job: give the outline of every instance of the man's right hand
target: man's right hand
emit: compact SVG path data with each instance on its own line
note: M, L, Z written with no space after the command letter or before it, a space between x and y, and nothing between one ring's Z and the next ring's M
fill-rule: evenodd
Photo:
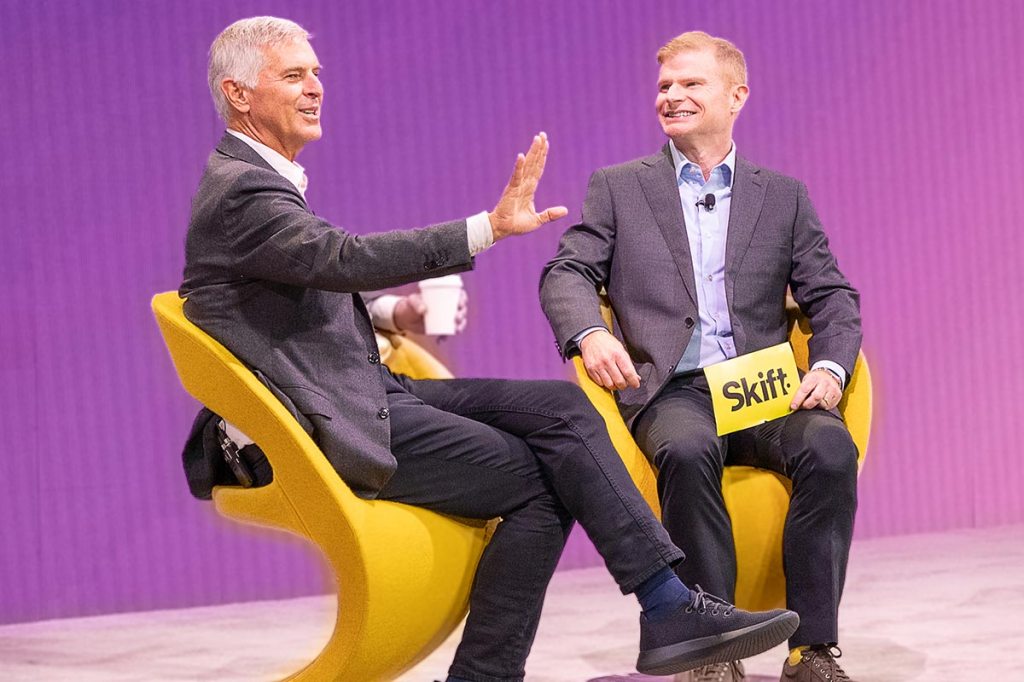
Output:
M548 148L547 135L543 132L534 137L530 148L525 156L520 153L517 158L512 175L495 208L488 215L495 241L514 235L525 234L534 230L546 223L564 217L569 211L563 206L549 208L540 213L536 212L534 201L535 192L544 170Z
M623 389L627 387L639 388L640 380L631 359L619 340L606 330L602 329L588 334L579 343L584 365L590 378L596 383L609 390Z

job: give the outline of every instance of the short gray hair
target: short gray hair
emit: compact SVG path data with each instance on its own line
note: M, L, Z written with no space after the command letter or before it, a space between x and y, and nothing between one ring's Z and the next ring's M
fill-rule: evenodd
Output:
M221 118L227 123L233 110L221 89L223 79L231 79L250 89L257 86L259 74L266 61L265 48L301 39L308 39L312 36L298 24L290 20L267 16L259 16L236 21L221 32L211 45L208 69L208 83L215 106Z

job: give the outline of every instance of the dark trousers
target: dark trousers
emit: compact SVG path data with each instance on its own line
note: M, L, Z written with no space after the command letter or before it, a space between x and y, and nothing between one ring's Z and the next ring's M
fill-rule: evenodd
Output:
M403 376L388 376L387 386L391 425L391 449L399 463L396 472L378 497L408 503L459 516L478 519L503 518L482 557L471 592L469 616L450 673L479 682L523 680L525 662L536 631L547 586L575 519L584 528L624 593L631 592L654 573L681 560L683 556L642 499L610 441L603 421L579 388L566 382L481 379L413 380Z
M786 577L787 607L800 615L800 626L790 640L791 647L837 642L838 608L843 588L856 508L857 450L844 423L836 414L819 409L796 411L787 417L723 437L718 437L706 378L702 375L674 378L633 426L638 445L658 469L658 489L663 512L663 523L677 544L685 539L692 557L675 568L683 581L733 601L736 577L736 559L730 519L724 503L721 485L724 464L741 464L774 470L792 479L792 494L783 537L783 558Z

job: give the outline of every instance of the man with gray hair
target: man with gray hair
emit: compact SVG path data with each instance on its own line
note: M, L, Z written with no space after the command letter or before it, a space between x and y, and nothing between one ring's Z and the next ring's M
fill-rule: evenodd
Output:
M541 279L541 301L563 355L581 354L589 377L616 394L617 403L639 446L658 471L658 488L664 523L674 541L692 548L696 554L676 569L686 584L699 584L732 602L735 589L736 561L730 522L721 488L723 465L736 462L772 469L790 477L793 487L783 540L787 605L801 616L781 678L792 682L827 682L848 679L837 662L838 616L856 508L857 449L836 409L861 345L859 296L839 270L804 184L739 157L731 130L749 94L744 55L729 41L696 31L677 36L659 50L656 113L668 142L657 154L595 172L591 178L581 223L567 230ZM803 378L786 417L722 437L718 436L704 367L784 342L787 338L786 287L810 320L814 334L809 344L811 369ZM677 679L728 682L744 678L743 667L736 661L705 666ZM616 318L613 330L606 329L599 310L599 290L605 288Z
M471 593L468 620L450 672L449 682L521 681L547 585L574 521L580 521L624 593L635 593L642 606L639 669L666 674L716 661L753 655L784 640L797 627L798 617L786 610L748 613L684 585L670 568L683 556L642 500L612 446L602 420L577 387L566 382L477 379L418 381L392 373L380 363L367 309L359 293L471 269L474 257L505 237L525 234L567 213L563 206L536 212L533 197L544 168L548 145L545 134L536 135L527 154L517 157L511 179L492 211L427 228L354 236L311 214L305 202L306 176L294 160L305 144L320 138L324 90L318 60L302 27L285 20L260 16L231 24L212 44L209 76L211 93L229 128L211 155L193 203L181 290L187 316L269 381L308 429L342 479L361 497L404 502L467 518L503 518L481 559Z
M323 95L319 63L304 30L293 22L263 16L234 23L217 38L210 51L210 91L229 129L211 156L193 203L182 287L186 315L267 378L308 429L342 479L361 497L400 501L466 517L503 519L482 558L470 597L470 613L449 680L521 680L547 585L574 520L585 528L623 591L636 593L642 608L640 670L667 673L757 653L790 635L799 620L787 610L750 614L684 585L670 569L682 556L640 498L612 447L602 421L577 388L567 383L490 380L417 381L390 373L379 361L368 312L359 293L469 269L475 256L505 237L527 233L567 213L561 206L537 212L532 199L544 168L548 145L545 134L536 135L528 153L517 158L511 178L493 210L462 220L414 230L354 236L311 214L305 202L306 176L294 160L305 144L320 138Z

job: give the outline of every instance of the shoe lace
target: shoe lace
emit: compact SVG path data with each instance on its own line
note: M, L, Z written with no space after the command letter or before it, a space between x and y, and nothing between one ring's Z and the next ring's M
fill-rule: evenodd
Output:
M736 607L726 600L706 592L698 585L696 585L696 590L692 591L693 595L689 604L686 608L686 613L690 613L696 611L703 615L710 608L713 616L717 616L720 610L724 616L730 615Z
M744 676L744 671L742 665L738 660L732 662L712 664L700 667L694 671L693 682L722 682L725 680L742 680ZM729 677L725 676L730 673Z
M804 660L822 675L829 682L851 682L851 678L843 670L836 660L842 656L842 650L837 646L809 649L802 654Z

